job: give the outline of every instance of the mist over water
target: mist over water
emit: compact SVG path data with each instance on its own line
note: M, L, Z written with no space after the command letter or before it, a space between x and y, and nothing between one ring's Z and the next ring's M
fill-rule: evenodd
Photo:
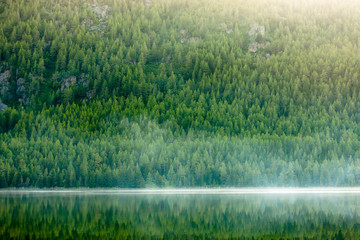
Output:
M177 238L198 239L208 238L213 239L227 239L231 238L240 239L254 238L277 239L283 238L288 239L321 239L360 239L360 194L358 188L307 189L259 189L208 189L134 190L105 190L87 191L83 190L49 191L30 190L26 191L4 191L0 193L0 238L65 238L137 239L141 238L148 239L173 239Z
M53 195L70 194L104 195L131 194L142 194L140 195L149 194L154 195L161 194L165 195L180 194L194 194L198 195L203 194L220 194L224 195L232 194L239 195L258 194L262 195L267 194L284 194L288 195L297 194L328 194L332 195L337 194L360 194L360 187L309 187L305 188L301 187L262 187L254 188L248 187L250 188L149 188L139 189L99 188L91 190L87 188L60 189L24 189L20 190L16 189L10 189L0 190L0 194L36 194L34 193L43 194L55 194Z

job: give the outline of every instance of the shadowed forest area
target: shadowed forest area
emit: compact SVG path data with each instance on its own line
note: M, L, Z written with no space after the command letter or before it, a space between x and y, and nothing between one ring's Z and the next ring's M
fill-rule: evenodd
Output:
M5 0L0 2L0 187L112 187L135 188L143 187L296 186L354 186L360 184L360 1L313 1L259 0L255 2L243 0L80 0L76 1L62 0Z

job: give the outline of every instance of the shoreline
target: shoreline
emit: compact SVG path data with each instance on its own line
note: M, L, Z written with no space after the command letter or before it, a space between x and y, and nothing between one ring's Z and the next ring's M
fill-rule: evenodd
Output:
M72 194L116 194L120 195L131 194L135 194L166 195L172 195L176 194L187 195L205 194L214 195L243 195L256 194L260 195L273 194L335 194L360 194L360 187L308 187L310 188L302 187L285 187L273 188L262 187L258 188L182 188L163 188L155 189L157 188L131 189L122 189L110 188L112 189L97 188L91 189L91 188L51 189L21 188L23 189L1 189L0 194L8 194L15 193L13 194L27 193L31 194L52 193L65 194L63 193Z

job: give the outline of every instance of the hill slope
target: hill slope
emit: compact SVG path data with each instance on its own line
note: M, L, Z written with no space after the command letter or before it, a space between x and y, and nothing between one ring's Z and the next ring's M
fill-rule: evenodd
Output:
M0 187L65 187L88 186L92 187L237 186L281 186L356 185L360 183L360 104L359 100L360 38L360 4L356 1L259 1L255 3L242 0L209 1L201 0L191 1L153 0L43 1L6 0L0 3L0 158Z

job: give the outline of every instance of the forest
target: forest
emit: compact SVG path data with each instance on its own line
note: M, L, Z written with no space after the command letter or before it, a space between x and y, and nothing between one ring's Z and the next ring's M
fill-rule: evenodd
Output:
M360 182L360 2L353 0L301 0L297 1L279 0L121 0L2 0L0 4L0 187L37 187L42 188L65 187L118 187L122 188L195 187L303 186L358 186Z

